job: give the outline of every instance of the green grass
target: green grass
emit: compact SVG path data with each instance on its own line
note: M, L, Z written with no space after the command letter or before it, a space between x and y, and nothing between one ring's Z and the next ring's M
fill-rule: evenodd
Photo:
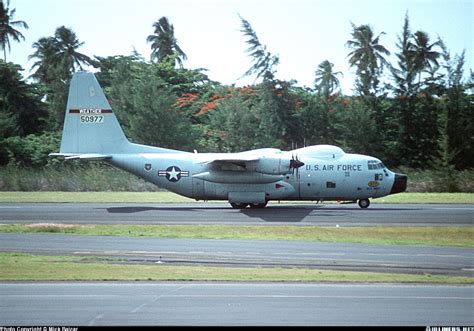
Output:
M377 203L401 203L408 204L412 203L419 204L474 204L474 193L402 193L400 194L391 195L381 198L377 199L373 199L372 202Z
M196 201L170 192L54 192L6 192L0 192L0 202L9 203L183 203L194 202Z
M48 224L19 225L0 225L0 232L15 233L55 233L87 235L123 236L140 237L213 239L258 240L276 240L322 242L337 242L375 244L406 245L444 246L459 247L474 247L474 228L470 227L328 227L306 226L258 226L230 225L80 225Z
M439 283L470 284L474 283L474 278L470 277L432 275L428 274L421 275L339 271L297 268L235 268L188 266L172 266L164 264L148 265L126 265L105 263L99 259L62 256L39 256L15 253L0 253L0 281L143 281L263 281L286 282L352 282L415 283Z
M30 192L8 191L2 191L0 194L0 203L101 203L191 203L197 201L169 192L55 192ZM375 203L421 203L428 204L432 203L439 204L445 203L454 204L474 204L474 193L403 193L372 200ZM310 204L313 202L306 202L305 203ZM291 204L296 202L287 202Z

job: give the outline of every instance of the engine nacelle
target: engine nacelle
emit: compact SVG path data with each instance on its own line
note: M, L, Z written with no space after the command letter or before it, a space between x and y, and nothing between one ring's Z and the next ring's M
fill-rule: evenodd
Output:
M288 174L292 172L291 164L292 164L291 159L278 157L263 157L256 161L251 163L251 166L247 167L248 170L255 171L263 174L278 175L283 175Z

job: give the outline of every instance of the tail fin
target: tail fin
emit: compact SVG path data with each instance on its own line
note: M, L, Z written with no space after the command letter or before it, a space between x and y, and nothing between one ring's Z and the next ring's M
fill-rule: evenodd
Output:
M110 158L111 154L134 153L175 153L179 151L162 148L130 143L124 133L94 74L89 72L78 72L73 75L71 80L60 149L60 153L50 153L51 156L65 157L67 159L76 159L100 160Z
M124 152L124 149L129 143L123 132L121 127L94 74L89 72L79 72L74 74L71 80L63 131L60 150L60 154L98 154L119 153Z

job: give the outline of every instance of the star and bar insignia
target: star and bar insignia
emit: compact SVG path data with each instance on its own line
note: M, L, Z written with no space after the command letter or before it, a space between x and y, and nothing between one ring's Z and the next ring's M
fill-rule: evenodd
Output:
M164 170L159 170L158 172L158 176L161 177L166 177L167 180L171 182L175 182L179 181L182 177L188 177L190 172L186 171L182 171L179 167L175 166L171 166Z

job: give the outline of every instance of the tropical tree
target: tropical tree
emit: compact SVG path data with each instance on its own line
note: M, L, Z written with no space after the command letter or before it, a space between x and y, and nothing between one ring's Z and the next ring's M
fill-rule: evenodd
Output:
M440 129L441 137L447 141L441 141L440 148L442 158L446 156L446 148L451 153L447 159L450 163L455 165L457 169L469 168L474 166L474 119L472 114L474 95L467 90L473 86L472 71L471 72L471 82L463 82L465 59L465 51L453 58L446 47L442 42L441 46L443 50L444 67L446 71L444 86L444 92L441 98L441 118Z
M410 30L408 14L406 14L403 27L402 34L398 36L398 41L396 45L400 52L396 54L398 67L391 66L390 69L395 83L394 90L395 94L404 98L408 96L413 95L418 87L415 83L416 71L414 63L414 45L412 42L412 34Z
M55 32L55 41L57 49L56 55L60 65L66 70L69 75L76 71L76 69L83 70L83 65L94 65L95 61L88 56L81 53L76 50L85 44L84 42L80 42L76 35L74 31L64 26L58 27Z
M398 125L392 128L389 121L388 129L383 132L392 147L393 157L405 165L416 167L427 167L436 156L438 143L439 129L439 115L440 111L439 100L433 98L433 94L441 95L443 90L440 77L435 75L439 68L437 59L440 55L434 48L441 45L441 40L430 44L428 34L418 31L412 34L410 30L408 14L406 14L402 32L398 38L397 67L391 67L391 71L394 82L393 91L396 97L391 104L389 117L393 116ZM428 72L431 76L424 80L422 86L421 77L422 72ZM418 81L415 80L418 75Z
M96 66L97 62L86 55L77 51L84 43L79 41L76 35L71 29L62 26L57 28L53 37L43 37L33 44L35 51L28 59L37 59L32 68L36 70L31 76L46 85L47 93L47 102L50 103L49 109L53 114L52 118L56 120L55 124L59 126L62 124L64 117L64 110L66 106L69 82L74 72L78 69L83 69L83 65L91 65Z
M52 82L55 78L55 75L52 74L51 69L55 66L56 56L57 51L56 46L55 39L51 37L43 37L33 44L32 46L35 51L33 54L28 56L28 59L32 59L36 58L38 60L32 64L31 70L35 70L35 72L30 76L38 81L48 84Z
M256 79L260 78L272 80L276 71L276 66L279 62L279 57L268 52L266 46L261 44L255 32L252 28L249 22L247 21L239 15L242 24L242 28L240 31L249 38L245 42L250 46L246 51L252 59L254 63L252 66L242 77L248 76L256 74Z
M44 128L47 123L47 113L44 105L41 101L42 96L37 85L38 84L29 84L23 80L21 73L21 66L9 62L8 64L0 59L0 139L15 136L23 136L39 132Z
M147 42L151 44L151 60L155 60L159 63L163 62L166 58L172 56L176 54L175 60L182 68L182 61L187 59L186 55L179 46L177 40L174 35L174 27L169 21L167 17L162 17L152 25L154 28L154 34L147 36Z
M20 42L20 39L25 40L23 34L19 31L15 29L16 26L27 29L29 28L26 22L22 21L15 21L14 18L16 9L9 9L10 1L8 0L5 2L4 0L0 0L0 48L2 48L4 52L4 59L6 62L6 49L10 50L10 37L15 41Z
M77 49L84 45L84 42L80 42L74 31L64 26L56 28L54 37L43 37L33 44L33 48L37 50L27 58L30 59L39 59L33 64L32 68L36 68L35 73L31 76L47 84L59 77L61 80L68 81L74 72L78 69L82 70L84 65L96 65L96 62L88 56L77 51Z
M32 159L39 155L40 149L43 153L43 159L48 157L47 156L52 150L45 151L42 144L27 144L27 140L33 140L42 136L42 131L47 129L49 125L48 114L45 104L41 101L42 97L38 84L30 84L25 81L20 73L22 69L19 65L5 62L0 59L0 165L5 165L9 163L16 164L29 164ZM30 153L24 153L20 156L19 150L25 150L34 145L34 148L29 149Z
M380 36L386 33L382 32L374 38L374 33L370 25L364 25L356 26L355 24L351 23L353 31L351 35L353 39L347 41L346 46L352 50L348 55L350 67L356 67L356 72L358 77L357 82L357 91L362 95L368 96L372 94L376 94L379 83L379 77L381 76L384 66L389 64L384 56L391 54L384 46L379 43Z
M315 79L314 81L315 87L319 94L327 97L333 93L340 85L339 81L337 77L339 75L343 75L342 72L333 72L333 63L326 60L319 64L318 68L315 72Z
M219 150L227 152L236 152L263 147L265 146L263 137L265 132L259 128L260 122L260 115L257 108L254 104L255 95L248 96L235 89L229 91L228 96L224 98L217 106L209 112L208 116L210 127L211 138L213 138ZM252 93L258 93L252 88Z
M441 53L433 49L436 47L441 47L441 41L439 40L430 44L429 36L426 32L420 31L416 31L413 36L414 41L411 46L411 54L413 61L414 69L418 72L419 76L419 84L421 80L421 73L424 71L431 71L435 68L439 66L437 59L441 56Z

